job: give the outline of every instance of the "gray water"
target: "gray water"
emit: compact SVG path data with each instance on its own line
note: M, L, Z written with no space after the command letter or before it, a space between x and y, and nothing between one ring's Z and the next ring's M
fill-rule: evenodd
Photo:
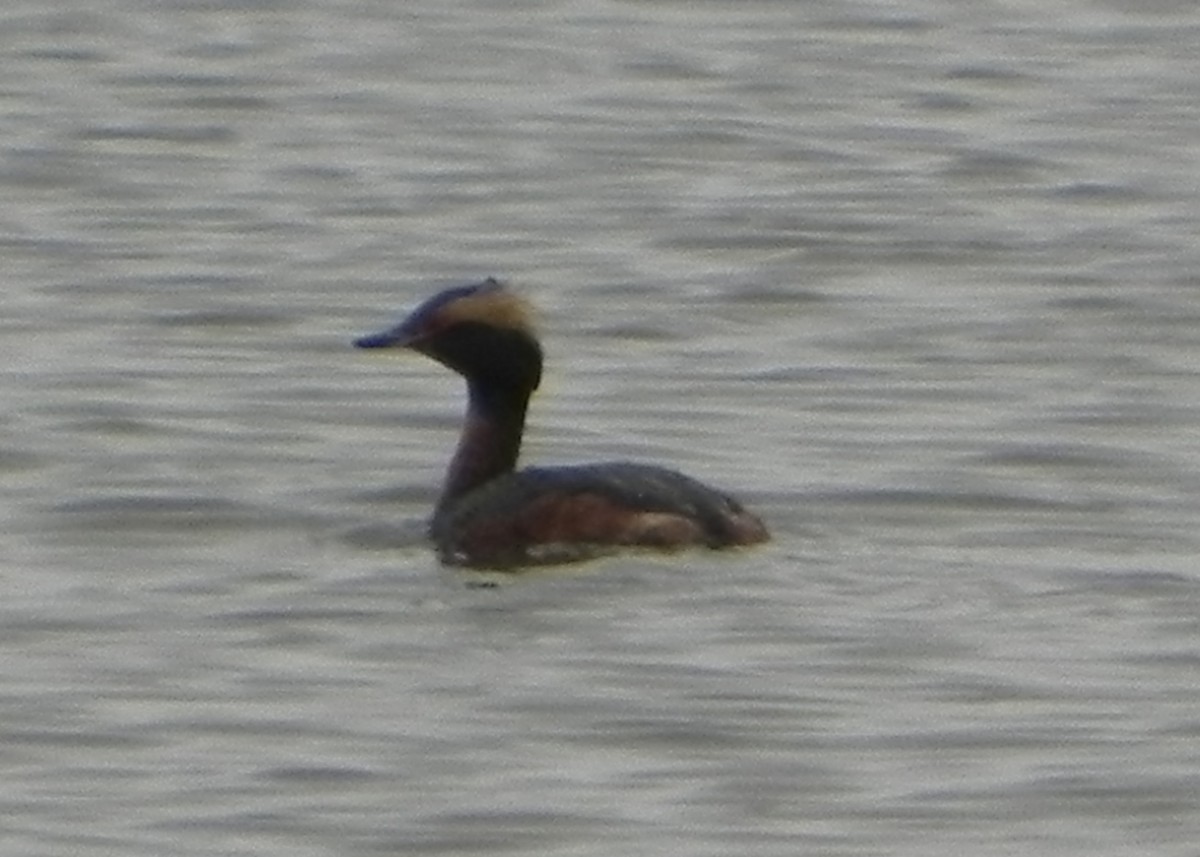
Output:
M3 262L0 598L0 853L7 855L323 855L533 853L584 855L1196 855L1200 836L1200 433L1200 244L1200 6L1183 0L839 2L185 2L9 0L0 14L0 258ZM550 364L532 415L524 459L544 463L630 458L667 464L731 490L766 517L776 539L753 552L621 558L481 587L479 576L439 569L421 535L462 412L461 384L432 363L355 353L348 345L440 287L488 275L507 278L538 305Z

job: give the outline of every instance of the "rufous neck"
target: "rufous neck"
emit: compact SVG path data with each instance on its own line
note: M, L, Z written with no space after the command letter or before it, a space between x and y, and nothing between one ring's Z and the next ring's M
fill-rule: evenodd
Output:
M465 422L456 451L449 467L435 515L440 514L461 497L492 480L514 470L518 458L530 391L501 390L468 380L468 406Z

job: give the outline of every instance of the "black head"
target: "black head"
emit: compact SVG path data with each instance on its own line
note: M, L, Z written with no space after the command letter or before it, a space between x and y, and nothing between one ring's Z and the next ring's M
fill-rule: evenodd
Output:
M495 279L490 278L481 283L448 289L425 301L397 326L383 332L357 339L354 344L361 348L406 348L429 356L474 382L531 392L541 381L542 351L534 333L527 304Z

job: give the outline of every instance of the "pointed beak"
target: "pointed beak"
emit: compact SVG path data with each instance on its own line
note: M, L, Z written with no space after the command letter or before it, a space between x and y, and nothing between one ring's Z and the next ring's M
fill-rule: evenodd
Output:
M360 337L354 340L354 345L359 348L369 349L378 348L404 348L413 346L420 337L408 324L403 323L395 327L385 331Z

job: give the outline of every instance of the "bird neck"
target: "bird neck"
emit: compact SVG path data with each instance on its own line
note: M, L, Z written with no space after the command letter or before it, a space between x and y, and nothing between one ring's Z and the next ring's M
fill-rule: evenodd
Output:
M491 385L468 378L468 404L465 422L456 451L450 465L435 513L435 517L464 495L496 478L514 470L519 454L527 406L532 390Z

